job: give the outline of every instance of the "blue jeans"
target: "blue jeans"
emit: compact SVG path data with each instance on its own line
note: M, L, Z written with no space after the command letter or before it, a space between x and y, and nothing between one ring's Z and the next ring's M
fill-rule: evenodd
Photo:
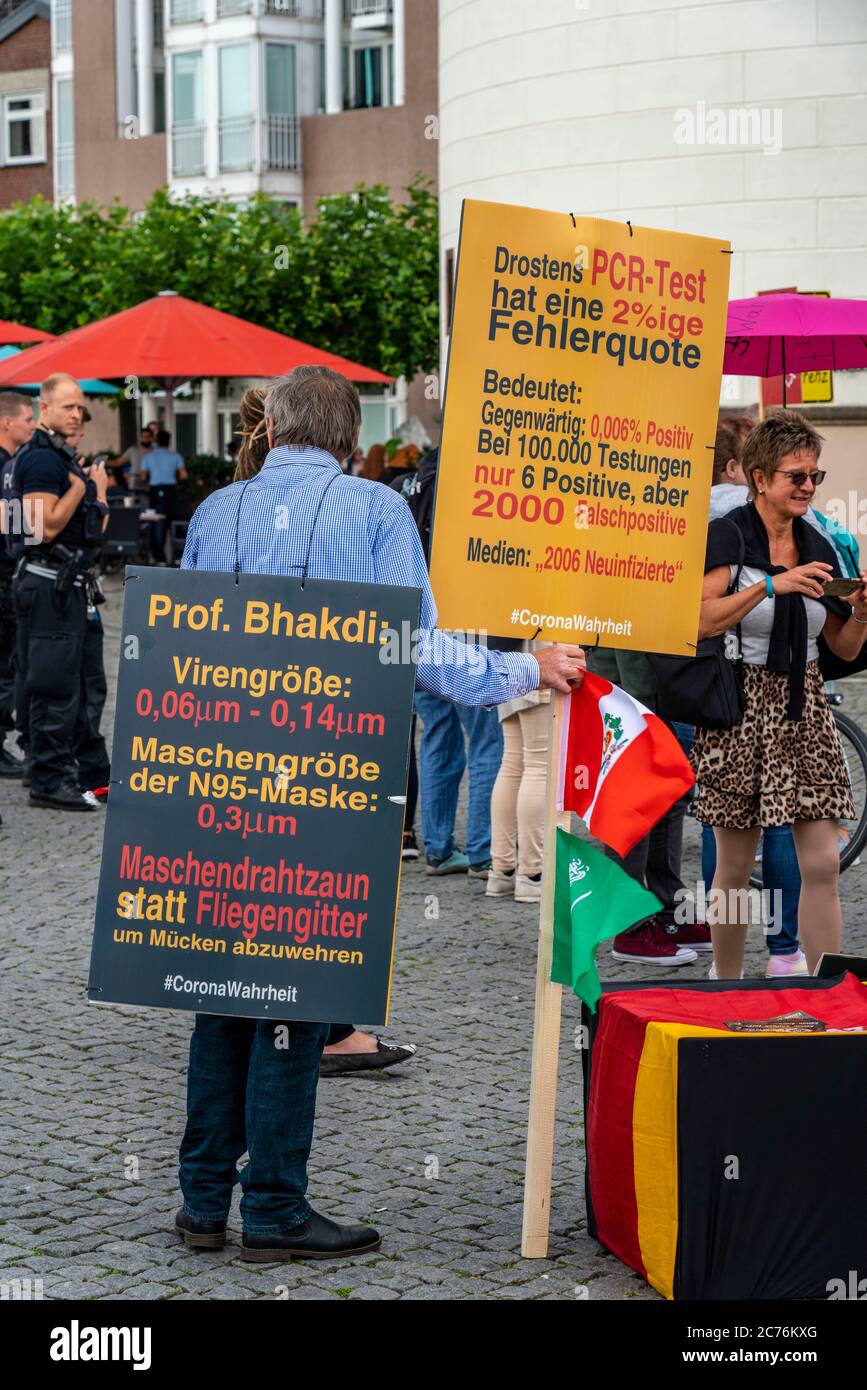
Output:
M491 794L502 759L503 737L496 709L462 706L423 691L417 691L415 697L416 710L423 724L420 746L420 768L422 829L427 859L444 860L456 849L453 834L460 783L465 769L469 766L469 794L466 851L471 863L478 864L491 859Z
M769 895L770 912L766 932L769 954L791 954L799 950L798 929L798 911L801 886L801 878L791 826L764 828L762 836L762 872L763 888ZM716 845L712 826L702 825L702 876L707 891L712 884L716 866ZM694 733L691 726L675 723L674 730L686 753L691 749ZM778 921L774 909L777 899L779 893L780 912Z
M187 1124L180 1150L180 1180L185 1212L195 1220L222 1221L228 1216L234 1183L239 1180L243 1192L240 1209L245 1231L261 1234L285 1232L307 1220L311 1210L306 1200L307 1166L312 1140L320 1058L329 1030L328 1024L272 1021L199 1014L191 1037L187 1095ZM239 1176L236 1164L246 1151L250 1159Z
M762 834L762 871L763 891L768 893L769 914L766 932L769 954L792 954L800 949L798 934L798 911L801 886L801 878L791 826L765 827ZM716 845L712 828L705 825L702 829L702 873L707 888L712 883L716 865ZM777 900L780 905L779 921L774 910Z

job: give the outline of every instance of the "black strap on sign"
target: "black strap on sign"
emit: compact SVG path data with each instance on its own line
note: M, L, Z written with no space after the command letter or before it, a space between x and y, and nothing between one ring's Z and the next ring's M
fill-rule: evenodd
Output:
M325 486L320 492L310 531L304 563L302 569L301 584L302 590L308 575L314 537L325 497L332 484L343 476L342 471L331 475L328 479ZM245 493L247 488L256 478L246 480L240 494L236 515L235 534L234 572L238 584L238 575L242 572L240 558L240 523L241 511Z

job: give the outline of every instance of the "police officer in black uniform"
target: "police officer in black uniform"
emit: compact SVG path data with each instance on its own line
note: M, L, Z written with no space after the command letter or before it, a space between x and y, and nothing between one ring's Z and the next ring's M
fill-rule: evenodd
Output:
M15 535L21 530L21 511L10 505L13 464L18 450L30 440L34 430L32 403L25 395L12 391L0 393L0 778L22 777L23 764L4 748L5 735L14 728L16 625L13 600L13 579L15 567L14 548Z
M96 606L102 599L92 562L92 552L108 520L107 490L109 481L104 464L84 469L75 450L66 443L66 435L79 436L84 420L84 399L77 381L61 373L45 381L40 395L40 424L14 464L12 491L21 500L28 536L19 556L14 587L18 634L18 663L26 690L30 772L30 806L89 812L99 807L94 793L108 785L110 764L99 724L106 696L102 626Z

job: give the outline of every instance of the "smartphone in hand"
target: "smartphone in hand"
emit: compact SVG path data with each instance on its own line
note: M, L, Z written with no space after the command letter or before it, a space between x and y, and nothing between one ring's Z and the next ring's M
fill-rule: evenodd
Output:
M825 596L832 597L843 597L853 594L861 587L861 580L852 578L835 578L821 581Z

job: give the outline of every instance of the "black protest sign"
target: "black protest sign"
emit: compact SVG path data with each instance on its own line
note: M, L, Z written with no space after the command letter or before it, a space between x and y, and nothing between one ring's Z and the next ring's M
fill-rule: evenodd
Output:
M415 589L267 576L131 568L127 573L110 788L88 991L91 1000L267 1018L383 1023L387 1019L415 669L407 640L418 624L420 593Z

